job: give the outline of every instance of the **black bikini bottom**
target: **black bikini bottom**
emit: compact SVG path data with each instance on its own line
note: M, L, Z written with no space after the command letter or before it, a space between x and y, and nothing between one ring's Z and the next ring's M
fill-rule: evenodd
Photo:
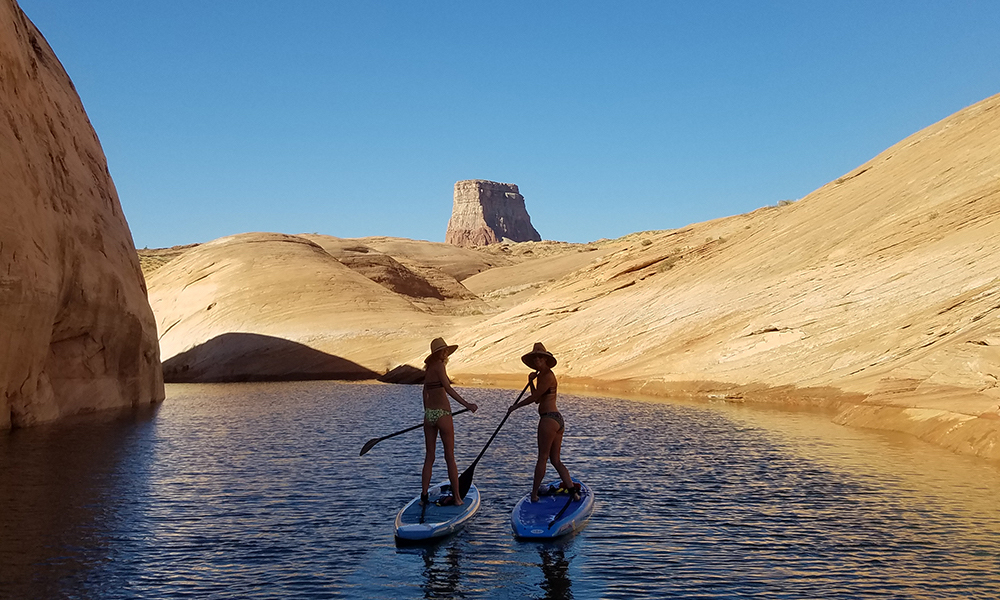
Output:
M553 412L548 412L540 414L540 418L549 418L555 421L559 424L559 431L564 431L565 427L564 419L560 413L555 411Z

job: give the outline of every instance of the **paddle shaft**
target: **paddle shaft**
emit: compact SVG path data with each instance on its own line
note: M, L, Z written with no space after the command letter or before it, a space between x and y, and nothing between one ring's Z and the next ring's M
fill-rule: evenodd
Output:
M459 486L460 498L464 498L471 486L472 480L476 466L509 417L511 413L508 411L482 450L473 462L461 475L459 481ZM517 404L521 399L530 386L531 382L529 381L515 400L512 405Z
M573 501L575 495L575 491L571 491L569 495L569 499L562 508L550 522L547 528L551 528L554 523L561 517Z
M423 423L419 424L391 434L378 438L374 438L366 442L358 456L363 455L370 450L377 443L382 441L422 427ZM464 408L451 414L454 416L468 411L471 409Z

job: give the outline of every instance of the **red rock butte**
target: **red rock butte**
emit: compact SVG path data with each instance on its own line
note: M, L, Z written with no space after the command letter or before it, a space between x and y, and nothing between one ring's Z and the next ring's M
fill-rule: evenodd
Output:
M505 239L515 242L541 241L541 237L532 225L526 209L524 198L520 193L517 185L476 179L459 181L455 183L453 209L446 233L446 243L464 247L472 247L500 243Z

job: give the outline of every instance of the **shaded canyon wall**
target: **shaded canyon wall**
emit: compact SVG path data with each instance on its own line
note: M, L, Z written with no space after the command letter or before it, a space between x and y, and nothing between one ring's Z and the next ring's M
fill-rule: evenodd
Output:
M155 326L133 242L99 142L72 83L47 42L13 0L0 0L0 173L0 429L30 425L81 412L160 401L164 395Z

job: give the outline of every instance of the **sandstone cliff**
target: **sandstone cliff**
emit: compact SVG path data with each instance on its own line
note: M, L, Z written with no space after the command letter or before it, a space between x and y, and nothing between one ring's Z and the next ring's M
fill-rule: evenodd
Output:
M13 0L0 0L0 104L4 114L0 122L0 367L0 428L25 426L91 410L153 402L164 398L154 323L134 246L100 145L71 81L45 40Z
M446 243L468 247L499 243L505 238L515 242L540 241L540 236L531 223L524 201L516 185L482 180L466 180L455 183L453 210L446 233Z

